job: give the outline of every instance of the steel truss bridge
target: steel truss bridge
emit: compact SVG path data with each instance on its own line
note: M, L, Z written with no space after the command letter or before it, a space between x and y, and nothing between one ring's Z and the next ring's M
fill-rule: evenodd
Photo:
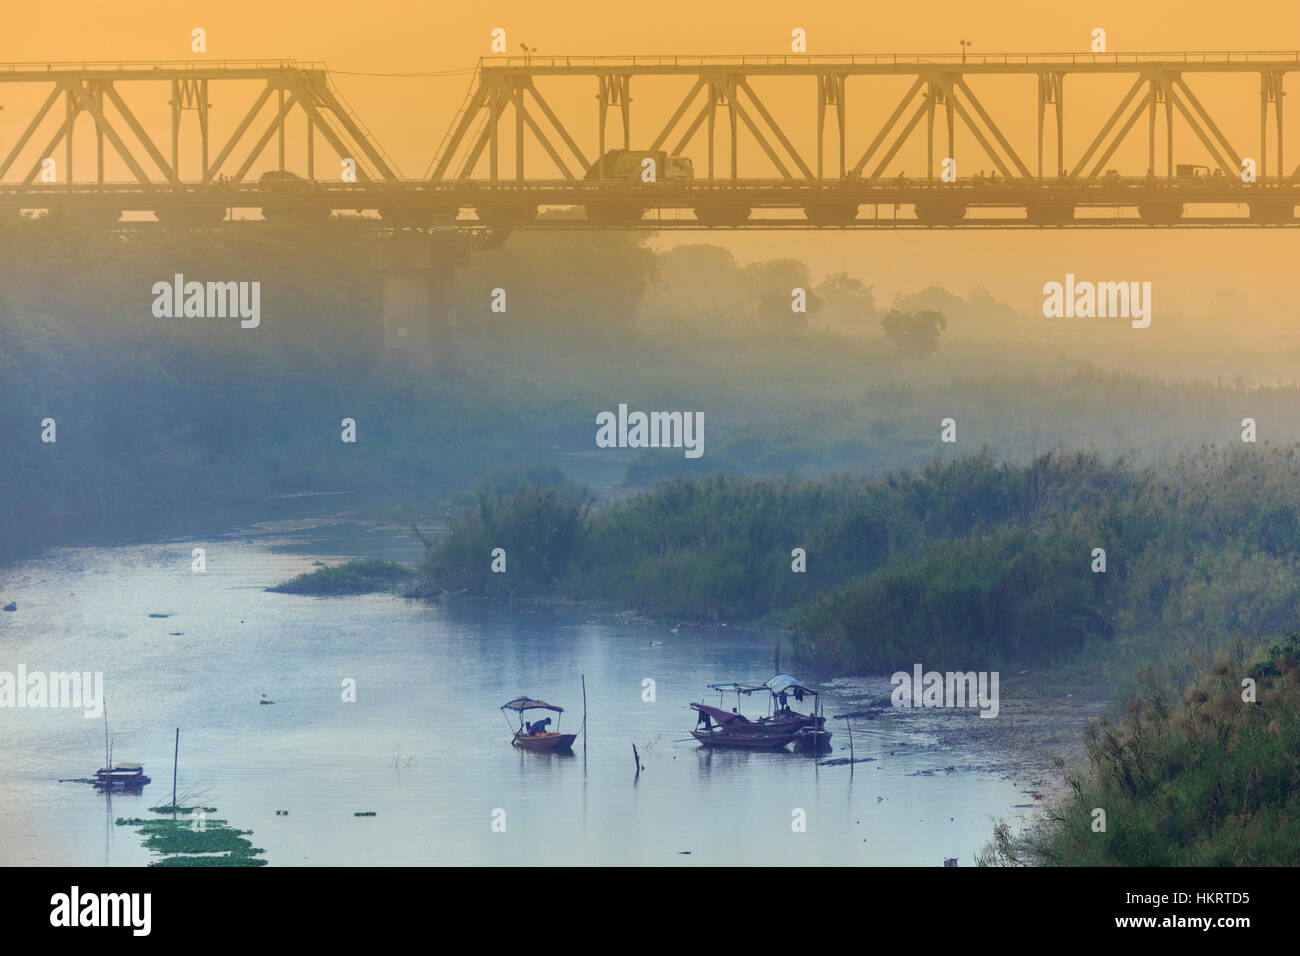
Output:
M261 210L264 219L315 223L338 211L374 211L379 229L432 228L503 234L519 228L989 228L1297 225L1300 167L1287 168L1285 79L1300 70L1300 53L1224 53L639 57L491 57L480 59L468 93L423 177L407 178L340 94L323 64L291 61L0 64L0 216L32 209L103 226L205 227L231 221L234 210ZM693 179L658 170L655 181L613 176L607 156L616 148L693 159ZM1117 151L1146 142L1142 169L1111 169ZM640 89L680 86L661 112ZM1086 129L1075 114L1105 101L1104 122ZM985 88L997 77L1025 91L1013 106L1003 91ZM912 162L923 141L923 170L900 174L900 155ZM1242 118L1258 115L1258 137L1242 143ZM1116 77L1123 94L1099 93L1089 82ZM106 157L130 178L106 179ZM1255 182L1242 182L1243 159L1255 163ZM538 215L543 207L575 207L568 215ZM956 160L956 179L944 178L947 158ZM1037 131L1035 137L1009 135L1009 129Z

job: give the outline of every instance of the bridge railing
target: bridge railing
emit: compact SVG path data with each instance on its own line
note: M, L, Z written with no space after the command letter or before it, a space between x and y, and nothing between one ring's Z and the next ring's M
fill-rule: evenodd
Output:
M532 55L484 56L479 61L486 68L533 68L680 67L739 66L807 66L836 65L859 66L953 64L978 65L1086 64L1117 65L1149 63L1230 64L1300 62L1300 51L1241 51L1221 52L1153 51L1148 52L1082 53L1007 53L985 54L937 53L929 54L828 54L716 55L546 56Z
M115 71L130 72L147 72L155 70L190 70L197 71L294 69L326 70L324 61L304 61L280 58L276 59L175 60L157 61L52 61L8 62L0 63L0 72L14 73L21 72Z

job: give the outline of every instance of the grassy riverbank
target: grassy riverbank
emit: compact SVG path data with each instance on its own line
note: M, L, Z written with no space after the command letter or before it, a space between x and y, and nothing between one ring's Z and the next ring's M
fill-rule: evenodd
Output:
M1220 655L1213 665L1185 685L1148 680L1143 690L1133 695L1122 718L1104 717L1089 724L1086 740L1090 769L1067 775L1070 795L1050 807L1040 828L1014 836L1004 822L995 828L994 839L979 861L985 865L1190 866L1294 866L1300 858L1300 791L1295 758L1300 749L1300 635L1294 632L1249 660L1238 654Z
M482 492L476 504L453 515L447 535L430 549L415 591L426 594L449 590L491 597L560 597L608 601L653 616L690 621L769 620L790 626L798 653L849 672L892 670L922 659L975 670L1024 664L1087 667L1100 673L1133 674L1138 663L1210 653L1232 641L1256 642L1293 625L1300 599L1296 546L1300 545L1300 450L1248 448L1202 451L1160 468L1104 461L1092 454L1051 453L1024 465L998 462L987 452L873 480L845 475L824 479L753 480L729 477L678 479L597 508L583 494L529 483L509 494Z

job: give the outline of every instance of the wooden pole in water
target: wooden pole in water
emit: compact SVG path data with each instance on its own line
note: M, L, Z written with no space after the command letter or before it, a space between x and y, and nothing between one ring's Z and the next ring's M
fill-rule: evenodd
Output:
M634 760L636 767L636 774L638 777L641 767L639 760L639 755L636 747L634 742L632 745L632 747L634 754Z
M846 716L845 720L846 724L846 730L849 738L850 746L850 759L851 775L852 774L855 761L854 752L854 747L852 731L850 720Z
M111 767L109 762L110 758L109 753L109 738L107 714L107 704L105 698L104 705L105 748L105 775L109 774ZM106 785L110 782L106 779Z
M581 675L583 695L583 715L582 732L583 738L584 754L586 753L587 745L586 727L587 725L587 698L585 684L585 674Z
M177 811L177 772L178 760L179 738L179 726L176 730L174 753L173 782L173 817L175 818Z

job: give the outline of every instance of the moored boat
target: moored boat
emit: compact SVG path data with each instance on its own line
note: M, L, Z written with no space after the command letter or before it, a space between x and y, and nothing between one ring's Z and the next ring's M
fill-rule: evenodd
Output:
M690 734L704 746L737 749L774 750L784 748L794 739L799 727L750 721L736 711L727 711L704 704L692 703L691 707L699 714L696 727Z
M531 722L525 722L523 718L524 713L531 710L543 710L563 714L563 708L536 699L525 697L518 697L501 706L501 711L513 711L519 715L520 727L514 731L512 746L531 752L548 753L567 752L571 750L577 734L565 734L558 732L558 717L556 731L550 731L550 717Z
M820 712L817 692L788 674L780 674L761 685L748 686L733 682L708 685L710 689L718 691L721 700L728 693L736 693L737 707L730 711L702 704L690 705L699 715L696 729L691 732L693 737L707 746L747 749L780 749L793 742L796 751L818 753L829 751L831 733L824 728L825 718ZM739 713L740 695L751 695L760 692L770 695L769 715L751 719ZM789 699L792 695L799 702L810 696L814 699L812 714L799 713L789 706Z
M766 681L763 686L770 692L772 700L772 720L797 723L798 730L794 739L795 750L799 752L822 753L830 750L831 732L825 729L825 717L820 711L820 696L817 692L788 674L780 674ZM792 709L789 704L790 696L800 703L807 697L813 698L811 713L803 714Z
M136 763L116 763L110 768L97 770L95 774L95 786L100 789L119 790L140 790L152 780L144 774L142 766Z

